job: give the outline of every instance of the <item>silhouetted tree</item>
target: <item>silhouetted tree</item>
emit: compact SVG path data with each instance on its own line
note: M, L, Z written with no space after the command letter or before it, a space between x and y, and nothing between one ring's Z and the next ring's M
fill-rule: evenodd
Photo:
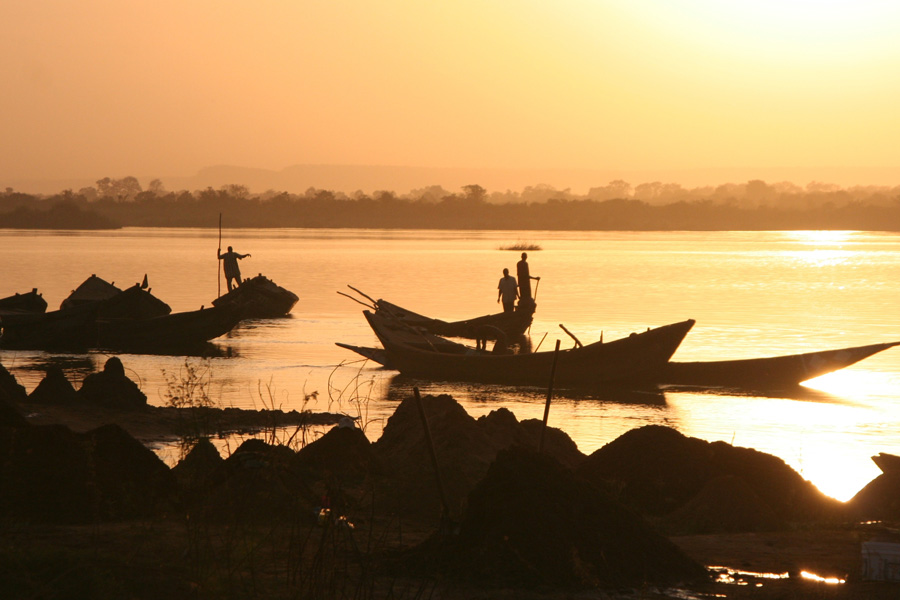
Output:
M96 182L98 192L101 197L110 197L122 201L134 199L135 196L143 190L137 178L129 176L119 179L115 179L108 177L101 179Z

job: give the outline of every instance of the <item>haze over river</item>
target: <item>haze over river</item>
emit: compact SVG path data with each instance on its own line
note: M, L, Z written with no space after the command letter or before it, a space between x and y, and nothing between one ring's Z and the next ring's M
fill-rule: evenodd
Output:
M337 293L355 294L347 285L429 316L454 320L498 312L497 283L505 266L513 273L521 252L501 249L521 242L540 245L541 251L528 251L532 274L542 278L536 287L537 310L531 331L532 345L551 351L559 338L564 349L574 342L558 325L562 324L584 343L618 338L651 327L691 318L698 321L673 358L680 361L772 356L900 340L900 235L858 232L554 232L342 230L225 230L222 245L253 255L240 263L244 278L262 273L301 297L289 318L246 322L215 342L223 356L210 359L120 354L129 376L138 382L151 404L164 405L169 379L182 376L186 362L209 375L209 392L222 406L303 408L305 394L317 393L304 407L317 411L333 410L361 417L373 442L399 401L417 385L423 393L451 393L475 418L505 406L520 419L542 418L546 389L407 381L334 344L377 345L361 313L363 306ZM881 472L869 458L879 452L900 453L900 348L893 348L842 371L807 383L800 393L765 395L671 389L627 395L556 390L548 423L569 433L583 453L590 453L629 430L649 424L668 425L691 437L719 440L777 455L826 493L845 501ZM123 288L148 277L152 292L178 312L208 306L218 293L217 229L126 229L111 231L0 231L0 255L4 264L0 297L38 288L52 309L92 273ZM54 355L33 351L1 351L0 360L30 392L42 378L48 362L60 364L77 389L86 373L102 368L108 354Z

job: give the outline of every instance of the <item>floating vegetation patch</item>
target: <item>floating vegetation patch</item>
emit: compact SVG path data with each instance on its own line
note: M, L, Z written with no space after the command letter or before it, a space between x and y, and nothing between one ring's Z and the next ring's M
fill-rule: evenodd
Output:
M504 251L539 251L543 248L538 244L528 242L518 241L516 243L500 247L499 250Z

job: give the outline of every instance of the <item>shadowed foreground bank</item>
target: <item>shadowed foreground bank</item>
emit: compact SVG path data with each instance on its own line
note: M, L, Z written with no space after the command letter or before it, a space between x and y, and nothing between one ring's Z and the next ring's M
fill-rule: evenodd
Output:
M860 543L879 532L855 525L863 520L900 521L900 482L884 474L847 504L826 497L776 457L719 442L708 443L656 425L633 430L586 457L563 431L548 429L542 453L536 452L542 423L518 420L504 408L476 420L448 395L422 398L438 468L437 474L415 398L401 401L376 442L345 422L308 445L276 445L250 438L226 458L204 437L171 469L126 430L137 420L146 428L155 411L146 406L113 412L120 421L81 431L62 424L33 424L36 405L8 373L0 373L0 597L261 598L457 598L520 597L665 598L713 593L726 598L896 598L900 586L860 581ZM713 584L707 565L761 572L792 572L790 579L762 580L762 587ZM801 570L848 580L833 586L796 577ZM172 422L159 419L160 436Z

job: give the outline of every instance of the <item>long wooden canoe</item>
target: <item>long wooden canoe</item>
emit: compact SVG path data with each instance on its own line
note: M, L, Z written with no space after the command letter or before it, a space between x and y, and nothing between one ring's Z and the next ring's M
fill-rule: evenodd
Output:
M163 353L190 354L203 351L207 342L232 330L242 319L241 307L232 303L221 306L215 306L192 311L180 312L143 319L98 319L96 323L97 329L96 347L119 352L146 353Z
M849 366L884 350L899 345L900 341L822 351L762 358L699 362L669 362L659 373L657 383L701 387L727 387L761 389L794 386L808 380Z
M549 383L555 355L553 351L517 354L497 354L475 350L461 344L430 348L414 345L396 333L403 329L403 325L387 316L367 310L364 314L383 346L392 365L404 375L438 380L469 381L523 385L545 385ZM694 320L687 320L638 333L610 342L600 342L560 351L555 370L555 384L562 386L585 386L626 382L641 383L655 378L674 353L694 324Z
M669 361L650 382L657 384L709 388L714 387L763 390L782 389L797 386L804 381L842 369L889 348L900 345L900 341L798 354L759 358L719 361L682 362ZM395 368L391 362L387 351L382 348L368 347L337 343L337 344L387 368ZM415 345L415 338L409 338L407 342Z

